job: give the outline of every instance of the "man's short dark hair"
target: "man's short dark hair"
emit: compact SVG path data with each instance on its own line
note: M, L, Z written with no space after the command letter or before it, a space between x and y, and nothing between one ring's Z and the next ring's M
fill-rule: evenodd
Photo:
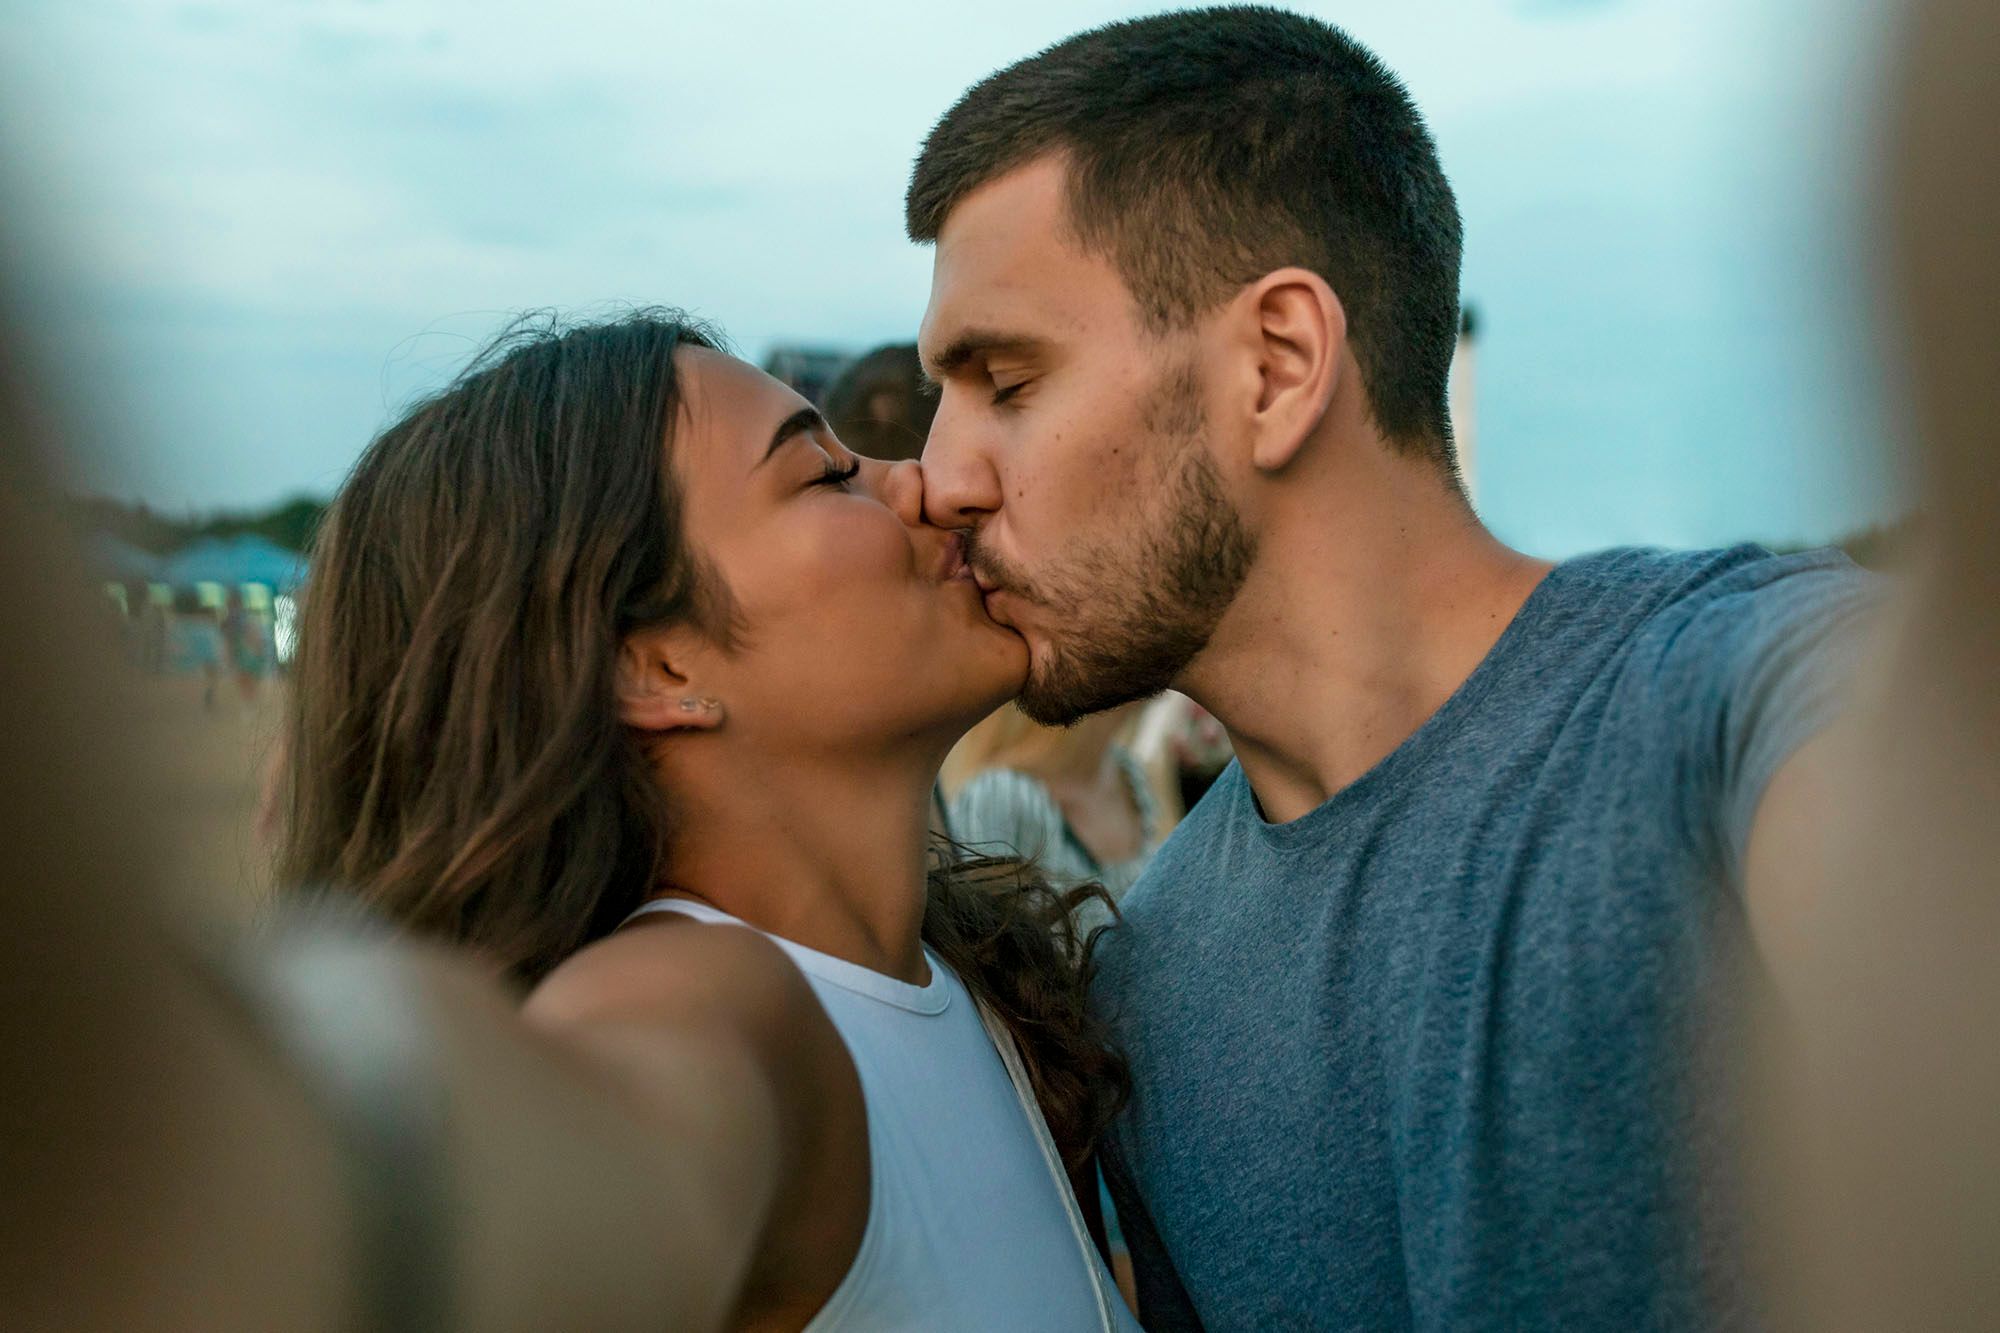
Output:
M969 90L932 129L917 160L906 200L906 226L913 241L934 242L954 206L979 186L1054 152L1068 157L1068 221L1085 249L1111 258L1156 334L1182 327L1250 282L1278 268L1296 265L1320 274L1340 297L1377 426L1400 448L1453 466L1447 388L1457 326L1461 228L1457 206L1427 129L1404 87L1368 50L1331 25L1270 7L1200 8L1089 29L990 76Z

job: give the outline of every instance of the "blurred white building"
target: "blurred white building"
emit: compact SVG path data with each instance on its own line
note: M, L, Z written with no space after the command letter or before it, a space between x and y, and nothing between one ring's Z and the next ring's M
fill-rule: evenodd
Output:
M1467 496L1476 504L1478 496L1477 477L1476 351L1478 319L1476 308L1467 303L1462 309L1459 333L1449 377L1449 407L1458 464Z

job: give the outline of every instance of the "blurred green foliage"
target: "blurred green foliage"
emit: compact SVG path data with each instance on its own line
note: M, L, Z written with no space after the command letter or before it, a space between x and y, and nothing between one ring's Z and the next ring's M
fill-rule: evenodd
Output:
M70 497L65 501L73 523L81 530L107 533L155 554L166 554L200 538L255 534L293 551L307 551L327 502L301 494L266 510L226 511L177 518L140 504L95 497Z

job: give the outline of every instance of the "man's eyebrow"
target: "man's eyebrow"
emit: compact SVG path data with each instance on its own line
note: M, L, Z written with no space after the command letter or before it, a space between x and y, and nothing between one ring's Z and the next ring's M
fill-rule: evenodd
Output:
M797 436L827 430L827 425L820 411L810 406L805 406L794 412L778 425L764 455L752 469L759 467L789 441Z
M975 359L1000 354L1033 355L1042 351L1046 345L1043 339L1030 335L974 328L962 333L935 355L925 359L923 368L926 378L934 382L955 374Z

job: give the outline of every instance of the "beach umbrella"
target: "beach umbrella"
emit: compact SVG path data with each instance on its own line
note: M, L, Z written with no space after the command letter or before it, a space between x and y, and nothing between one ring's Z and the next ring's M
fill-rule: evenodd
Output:
M305 578L305 558L300 554L252 533L233 537L201 539L173 553L162 562L160 580L179 586L207 583L230 585L261 583L279 591L290 591Z

